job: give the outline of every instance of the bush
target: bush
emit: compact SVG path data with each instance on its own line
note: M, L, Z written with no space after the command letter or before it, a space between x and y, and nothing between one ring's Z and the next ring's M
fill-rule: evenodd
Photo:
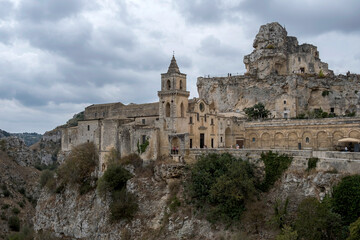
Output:
M283 229L282 230L281 234L278 235L275 240L296 240L298 239L298 235L296 230L294 230L289 226L285 225Z
M126 182L132 177L131 173L127 171L124 167L119 164L111 164L107 169L103 175L98 181L98 185L97 188L100 194L104 196L106 192L111 192L121 190L125 187L126 187Z
M333 188L333 193L332 204L335 212L341 215L343 220L346 225L356 221L360 216L360 175L355 175L349 176L343 178L339 184Z
M289 202L289 200L290 199L286 198L285 202L281 201L280 199L276 199L274 206L274 215L272 219L272 221L278 228L282 229L285 227L288 220L288 214L287 210Z
M266 118L271 114L269 110L266 109L264 104L262 103L258 103L253 106L254 107L244 108L244 110L243 110L248 117L249 120L258 119L262 119Z
M231 155L226 153L221 155L215 154L210 154L201 157L191 170L191 177L188 188L190 196L198 207L203 208L210 222L215 222L220 220L230 222L239 220L241 215L245 208L245 203L255 195L256 191L255 186L256 180L254 176L253 167L250 163L235 158Z
M16 216L11 216L8 221L8 225L11 230L14 231L18 232L20 229L20 221L18 217Z
M321 204L316 198L311 197L303 200L298 207L296 220L295 225L295 229L296 229L300 239L322 240L324 239L331 240L340 239L344 239L343 229L340 215L331 211L331 206L329 201L325 199Z
M261 160L264 162L265 166L265 178L264 180L259 187L262 191L268 191L274 184L282 175L285 170L287 170L290 165L292 161L292 157L289 156L285 154L279 155L278 153L274 153L270 150L269 152L261 154Z
M137 199L135 195L129 192L127 192L125 188L121 190L113 192L112 195L112 201L110 205L110 218L111 222L115 222L123 219L130 220L131 220L137 211L138 209Z
M34 233L33 229L32 229L28 227L23 227L19 233L15 233L8 236L8 240L33 240L34 238Z
M147 140L143 143L141 145L138 139L137 146L137 150L139 154L141 154L145 152L149 144L149 141Z
M18 213L19 215L20 211L18 208L14 207L12 210L13 213L17 215Z
M360 238L360 219L359 217L356 221L349 225L351 226L349 228L350 232L350 236L346 239L349 240L359 240Z
M318 76L320 78L325 78L325 76L322 70L320 70Z
M110 192L112 200L110 204L110 221L115 222L124 219L130 220L138 209L137 199L135 195L126 191L126 184L128 180L132 177L131 173L126 170L123 166L118 163L115 163L108 166L102 177L98 181L97 188L99 193L102 197L106 196L106 192Z
M73 185L78 184L80 189L84 187L83 185L87 185L89 181L90 182L94 180L91 175L94 171L98 165L98 154L94 143L84 143L73 148L70 154L66 159L64 163L58 169L58 178L64 185L68 184Z
M54 172L49 170L46 170L42 172L40 176L40 181L39 179L40 187L42 188L48 184L48 182L53 181L54 181Z
M317 165L317 163L319 160L318 158L314 157L313 158L309 158L308 161L307 166L308 164L307 171L310 171L311 169L315 169Z

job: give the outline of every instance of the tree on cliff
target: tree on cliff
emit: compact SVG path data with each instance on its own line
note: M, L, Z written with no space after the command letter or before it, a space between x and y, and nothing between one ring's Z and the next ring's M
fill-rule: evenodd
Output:
M244 109L245 114L247 115L250 120L255 119L261 119L266 118L270 115L270 111L266 109L264 104L260 102L260 103L255 104L253 107L245 108Z

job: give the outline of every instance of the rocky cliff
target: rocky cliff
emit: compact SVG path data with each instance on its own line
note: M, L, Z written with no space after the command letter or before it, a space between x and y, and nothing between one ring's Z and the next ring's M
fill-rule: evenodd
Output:
M320 108L329 113L332 111L336 114L341 116L347 113L355 112L359 113L360 93L357 89L360 89L360 76L354 74L330 76L323 78L313 75L292 74L288 76L271 75L261 80L248 75L242 76L237 76L213 78L198 78L197 84L199 96L210 104L213 102L220 112L240 111L259 102L265 103L267 109L271 110L273 116L282 118L284 112L289 111L289 117L295 117L300 114Z
M159 163L152 167L146 174L142 173L138 174L127 183L127 190L136 194L139 200L139 210L132 221L122 221L118 223L109 223L109 199L102 199L95 190L85 195L79 195L76 190L67 188L63 194L52 194L46 191L42 192L36 208L35 225L36 231L51 231L64 238L68 237L72 239L211 239L267 239L273 239L277 232L270 227L269 223L273 215L273 207L276 201L289 199L289 213L293 218L299 202L306 197L313 196L321 199L343 175L335 172L306 172L305 167L298 167L299 159L296 164L291 166L270 192L262 194L259 199L248 205L240 225L227 229L223 224L211 225L184 197L184 187L183 183L187 175L187 169L183 164L169 163ZM175 205L173 201L175 195L177 200ZM304 162L303 166L307 163L303 158Z

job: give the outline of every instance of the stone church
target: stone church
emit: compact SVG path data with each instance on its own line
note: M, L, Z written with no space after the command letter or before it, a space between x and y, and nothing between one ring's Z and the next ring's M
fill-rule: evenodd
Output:
M161 74L161 88L158 92L159 101L154 103L124 105L122 103L96 104L86 107L83 120L78 122L78 126L66 128L62 131L62 152L70 151L72 147L85 142L94 142L99 151L102 164L107 153L113 149L117 150L122 157L136 152L145 160L154 160L162 156L170 156L179 161L186 161L193 149L219 148L274 149L295 149L333 150L339 147L338 140L345 137L360 138L360 119L356 117L360 111L360 76L355 74L336 75L321 61L316 47L309 44L299 45L296 38L287 36L286 29L278 23L262 25L254 41L254 51L243 58L247 71L244 75L221 77L197 78L199 98L189 99L186 74L182 73L173 55L167 72ZM252 121L248 120L243 109L260 102L271 112L270 118ZM314 117L320 111L322 118Z

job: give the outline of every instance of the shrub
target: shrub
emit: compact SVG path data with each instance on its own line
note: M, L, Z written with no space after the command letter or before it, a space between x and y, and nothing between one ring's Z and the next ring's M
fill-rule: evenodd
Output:
M50 181L54 181L54 172L49 170L46 170L42 172L40 176L40 181L39 179L40 187L42 188L47 185L48 182Z
M126 187L126 183L132 176L124 167L119 164L114 164L109 166L103 175L98 181L98 185L97 188L100 194L104 196L106 192L111 192L121 190L125 187Z
M147 140L143 143L141 145L138 139L137 146L137 150L139 154L141 154L145 152L149 144L149 141Z
M322 70L320 70L318 76L320 78L325 78L325 76Z
M305 119L306 118L306 114L305 113L301 113L297 115L296 118L297 119Z
M18 213L19 215L20 211L18 208L14 207L12 210L13 213L17 215Z
M287 217L287 210L289 202L289 200L287 197L284 203L280 199L276 199L274 206L274 217L272 218L272 222L278 227L282 230L287 222L288 215Z
M297 217L295 223L295 229L296 229L300 239L306 239L319 240L326 239L328 240L343 239L344 234L340 215L331 211L331 206L329 201L325 200L321 203L315 198L311 197L303 200L298 207L297 213Z
M143 160L140 157L140 156L134 153L133 153L129 155L124 157L119 160L120 164L125 165L131 164L132 165L136 168L135 169L141 168L143 164Z
M349 240L359 240L360 238L360 219L359 217L356 221L349 225L351 226L349 228L350 232L350 236L346 239Z
M270 150L269 152L261 154L261 160L264 162L265 166L265 178L264 180L259 187L262 191L268 191L274 184L282 175L285 170L287 170L290 165L292 161L292 157L289 156L285 154L279 155L278 153L274 153Z
M262 103L258 103L253 106L254 107L244 108L244 110L243 110L250 120L255 119L262 119L266 118L271 114L269 110L266 109L264 104Z
M343 220L346 225L356 221L360 216L360 175L355 175L349 176L343 178L339 184L333 188L333 193L332 204L335 212L341 215Z
M34 238L34 233L33 229L32 229L28 227L23 227L19 233L14 233L8 236L8 240L33 240Z
M132 177L131 173L126 170L120 163L115 163L108 166L102 177L98 181L97 189L101 197L105 197L107 192L110 192L112 200L110 204L110 221L115 222L124 219L130 220L138 209L137 199L135 195L126 191L126 184L128 180Z
M308 171L312 170L310 169L315 169L317 165L317 163L319 160L318 158L314 157L310 158L308 160L307 167L308 165L307 170Z
M282 227L282 231L281 234L277 235L275 240L296 240L298 239L298 235L296 230L294 230L289 226L285 225L283 229Z
M60 181L64 184L68 184L72 185L79 184L79 189L83 187L88 184L88 182L94 180L91 175L98 165L98 154L94 143L84 143L73 148L70 154L66 159L64 163L58 169L58 177Z
M5 204L0 208L4 210L9 208L11 206L9 204Z
M270 44L266 46L266 49L275 49L275 46L272 44Z
M16 216L11 216L8 221L8 225L11 230L14 231L18 232L20 229L20 221L18 217Z
M110 220L113 222L120 221L118 220L125 219L130 220L134 216L138 209L137 199L135 195L129 192L127 192L125 188L123 189L112 193L113 197L112 201L110 205Z
M188 188L190 196L198 207L203 208L210 222L215 222L220 220L230 222L239 220L242 213L245 207L245 202L251 199L256 192L255 186L256 180L253 171L253 166L249 163L233 157L232 155L226 153L221 155L215 154L209 154L201 157L191 168L191 177Z

